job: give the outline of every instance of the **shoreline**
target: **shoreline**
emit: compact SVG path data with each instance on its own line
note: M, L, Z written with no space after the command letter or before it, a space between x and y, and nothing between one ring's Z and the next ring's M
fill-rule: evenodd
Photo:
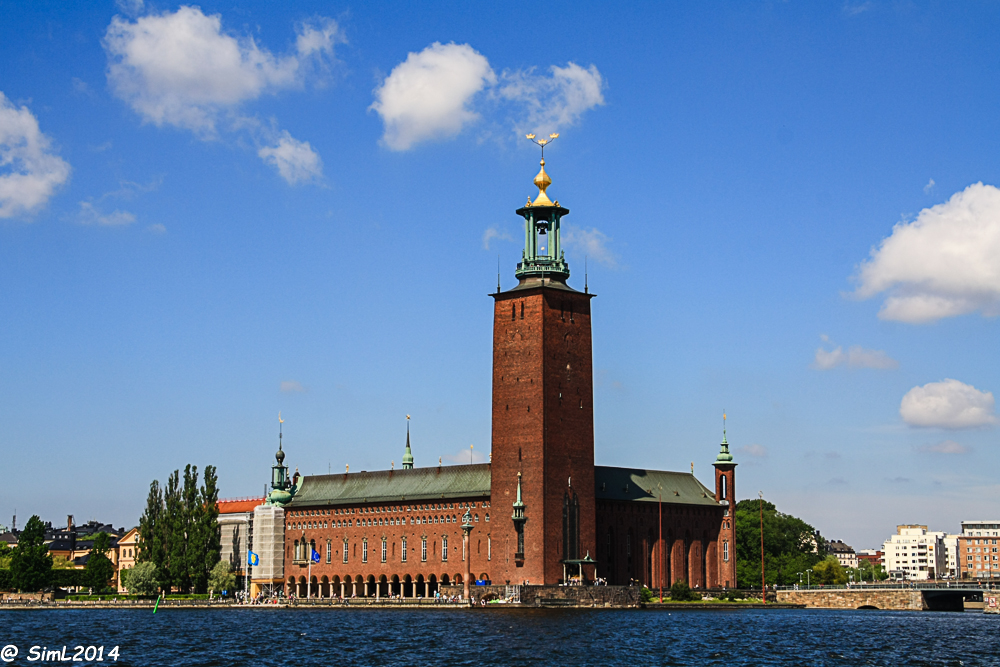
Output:
M782 603L763 604L759 603L708 603L660 602L622 606L600 605L565 605L508 603L471 606L463 603L437 603L430 600L423 602L353 602L348 604L321 602L306 602L253 605L237 605L232 603L178 602L160 602L158 611L197 610L348 610L469 610L484 611L508 609L620 609L686 611L706 610L711 611L757 609L773 609L777 610L806 609L805 605ZM61 602L10 604L0 604L0 611L69 610L106 609L146 611L154 609L154 603L138 602Z

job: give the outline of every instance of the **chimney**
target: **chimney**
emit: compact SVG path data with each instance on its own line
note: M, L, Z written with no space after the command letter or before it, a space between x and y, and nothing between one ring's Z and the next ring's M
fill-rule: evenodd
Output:
M68 515L67 520L67 531L72 531L74 523L73 519L73 515Z

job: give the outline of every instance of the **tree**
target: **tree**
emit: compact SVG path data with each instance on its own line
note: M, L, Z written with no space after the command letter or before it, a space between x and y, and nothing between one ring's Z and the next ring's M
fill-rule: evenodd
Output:
M830 555L813 566L813 571L811 579L814 583L825 585L841 585L847 583L848 579L848 575L846 571L835 556Z
M191 579L196 593L204 593L213 586L209 583L210 574L220 559L221 547L221 534L217 519L218 515L218 498L217 477L215 467L210 465L205 467L203 484L200 488L196 506L192 510L193 517L189 530L188 560Z
M220 560L215 564L210 573L208 579L208 589L219 592L226 591L233 591L235 587L236 577L233 571L232 566L229 562Z
M158 481L154 480L151 484L148 496L146 509L140 520L136 559L138 563L149 562L154 565L154 574L157 568L164 568L166 563L164 507L164 500Z
M18 543L11 553L11 584L14 589L25 592L32 592L39 591L51 583L52 557L44 543L45 528L38 515L33 515L28 521L23 531L19 537Z
M187 592L185 565L186 544L185 523L182 495L179 478L179 473L176 469L168 478L164 494L164 533L165 561L163 567L157 570L161 577L161 588L167 593L174 587L181 592Z
M124 585L130 593L138 595L155 595L159 589L159 581L156 570L156 566L151 562L147 561L145 562L137 563L133 568L123 571ZM124 576L126 572L128 576Z
M6 542L0 542L0 569L9 569L12 550Z
M804 572L822 560L825 555L825 542L813 527L800 519L777 511L774 504L764 501L763 506L765 574L767 584L791 585L799 582L799 572ZM743 587L759 586L761 581L761 554L760 499L748 499L738 502L735 508L736 537L737 579Z
M87 586L93 590L101 592L108 588L109 584L115 573L115 566L106 555L110 548L108 533L100 532L95 535L91 552L85 567Z

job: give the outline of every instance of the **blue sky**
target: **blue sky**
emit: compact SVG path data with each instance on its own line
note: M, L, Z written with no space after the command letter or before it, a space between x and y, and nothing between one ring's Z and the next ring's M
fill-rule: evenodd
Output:
M533 194L538 155L523 133L561 133L546 155L552 196L568 207L566 246L572 284L581 289L586 256L593 306L597 463L695 471L708 481L726 409L742 498L762 492L782 509L859 548L876 546L903 522L956 532L963 519L996 518L982 498L996 497L1000 243L999 11L990 3L653 3L628 7L582 3L434 3L406 8L394 3L0 3L0 309L0 453L9 464L0 492L0 524L35 513L57 522L67 514L134 525L150 482L187 463L217 465L227 498L260 493L267 482L281 409L290 464L305 473L383 468L401 459L408 413L417 466L489 455L491 322L498 256L503 287L512 287L522 239L515 209Z

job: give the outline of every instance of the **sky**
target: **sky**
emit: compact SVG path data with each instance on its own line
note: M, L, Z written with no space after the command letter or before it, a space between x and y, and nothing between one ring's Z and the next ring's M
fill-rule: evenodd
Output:
M572 286L593 291L596 463L688 471L709 482L726 415L740 498L763 497L856 549L877 547L904 522L956 533L962 520L996 519L998 437L1000 258L1000 7L986 2L490 3L210 2L24 3L2 0L0 12L0 421L4 480L0 487L0 525L31 516L136 525L151 481L187 464L218 467L222 497L260 496L268 480L282 414L287 463L304 474L382 469L401 462L408 421L417 466L487 460L490 448L492 291L513 287L524 236L515 210L531 196L540 152L523 135L559 133L546 152L550 196L569 209L563 235Z

